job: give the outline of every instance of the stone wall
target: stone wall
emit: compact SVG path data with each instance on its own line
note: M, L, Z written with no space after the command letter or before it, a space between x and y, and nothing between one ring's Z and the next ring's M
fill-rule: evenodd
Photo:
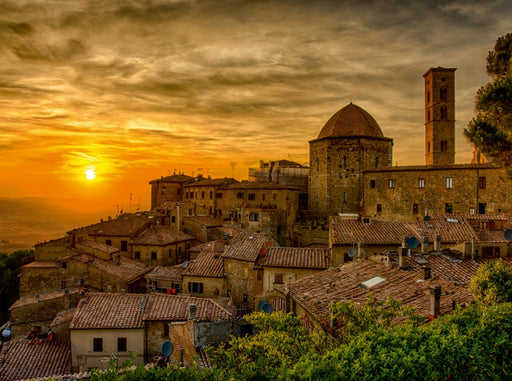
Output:
M494 168L490 165L471 165L401 167L392 168L385 170L374 170L366 171L364 178L364 208L367 215L384 220L391 220L412 221L424 218L425 214L436 214L448 212L459 214L497 214L510 213L512 209L512 180L508 177L505 169ZM393 187L389 187L392 180Z
M226 284L226 278L197 277L185 275L183 278L183 283L182 293L192 296L212 298L216 298L220 296L226 296L227 289ZM203 293L192 293L188 291L188 284L191 282L203 283Z
M255 295L262 292L263 288L263 275L261 270L254 269L254 264L251 262L235 260L236 259L224 258L224 271L227 277L227 289L230 293L235 306L241 309L252 310L254 305L254 299ZM261 279L258 279L258 273L260 273ZM244 302L244 295L246 295L245 300Z

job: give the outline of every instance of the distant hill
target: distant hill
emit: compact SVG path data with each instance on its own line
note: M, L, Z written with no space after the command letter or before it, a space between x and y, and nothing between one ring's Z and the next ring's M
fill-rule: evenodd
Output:
M102 218L112 215L112 210L104 211L85 212L78 201L68 200L53 200L44 198L25 197L21 198L0 198L0 252L9 253L15 250L31 248L35 243L46 241L64 236L66 232L74 228L91 224L97 222Z

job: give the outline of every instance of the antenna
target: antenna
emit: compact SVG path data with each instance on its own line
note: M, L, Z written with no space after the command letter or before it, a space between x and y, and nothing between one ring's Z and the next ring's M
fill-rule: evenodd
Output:
M232 169L232 176L234 179L234 172L236 165L237 167L237 162L233 162L235 161L231 162L230 161L230 165Z

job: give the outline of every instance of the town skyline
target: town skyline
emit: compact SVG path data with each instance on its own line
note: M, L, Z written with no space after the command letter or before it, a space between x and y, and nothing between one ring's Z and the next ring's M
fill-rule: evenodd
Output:
M486 58L496 39L511 29L510 4L505 1L410 3L385 4L375 1L353 2L247 2L243 1L203 2L160 1L114 2L76 1L72 2L2 1L0 92L4 94L0 116L2 163L0 197L37 197L82 201L75 207L90 210L122 205L125 209L150 208L150 180L178 172L224 177L247 178L247 168L257 166L260 160L290 159L305 164L309 159L309 141L316 138L328 118L351 101L375 117L385 136L394 138L393 165L424 164L424 91L422 75L431 67L456 67L456 163L470 162L472 149L461 133L474 114L475 91L490 80L485 72Z

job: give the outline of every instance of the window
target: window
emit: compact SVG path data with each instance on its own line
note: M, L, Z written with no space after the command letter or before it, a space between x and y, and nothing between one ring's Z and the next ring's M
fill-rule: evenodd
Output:
M165 337L169 337L169 324L165 323L164 322L163 336Z
M447 88L440 88L440 100L442 101L446 101L447 99Z
M213 191L210 191L209 194L209 198L212 199L213 199Z
M181 287L180 283L172 282L171 285L171 294L178 294L180 292L181 288Z
M377 203L376 208L377 213L380 213L378 214L382 213L382 204L378 204Z
M448 150L448 142L446 140L442 140L440 143L441 147L440 146L441 152L447 152Z
M105 244L111 246L112 245L112 241L111 240L107 240L106 239Z
M117 338L117 351L120 352L126 352L127 350L127 338Z
M247 294L243 294L243 303L248 303L248 296Z
M135 251L134 256L135 259L140 259L140 253L139 251Z
M63 262L62 261L61 266L63 269L67 268L67 262Z
M285 283L283 281L283 274L281 273L277 273L275 274L274 275L274 283L277 284L281 284Z
M427 152L430 153L430 142L428 142L427 145Z
M201 193L201 199L204 199L205 197L205 193L203 190Z
M419 207L417 203L413 203L412 209L412 213L414 214L418 214L418 211Z
M453 213L453 207L452 203L445 203L445 213L449 214Z
M451 177L447 177L446 180L446 188L448 189L452 189L453 187L453 178Z
M193 212L193 210L191 209L189 209L188 214L190 216L192 216Z
M164 185L161 190L161 194L164 195L166 194L166 188Z
M249 221L255 221L255 222L259 221L259 213L250 213L249 216Z
M185 192L185 198L188 199L189 197L189 192L187 192L189 191Z
M478 206L478 214L485 214L486 212L486 203L479 203Z
M157 258L157 253L153 251L152 253L151 251L151 260L156 260Z
M168 253L168 257L171 258L172 258L172 249L173 248L169 249Z
M126 252L127 250L127 241L123 240L121 242L121 251L122 251Z
M248 196L248 200L254 201L255 199L256 201L256 195L254 194L249 193Z
M390 189L395 188L395 179L389 179L389 187Z
M277 201L277 194L275 193L273 193L273 201Z
M223 194L221 192L217 192L215 197L218 199L222 199Z
M428 90L427 95L427 103L430 103L430 93Z
M266 196L264 192L262 195L262 201L265 201L266 200Z
M431 114L429 109L427 112L427 121L430 121L431 118Z
M67 286L67 281L65 280L61 280L61 289L65 289Z
M180 247L178 247L178 255L181 256L182 252L182 248Z
M93 338L93 352L103 352L103 339L101 338Z
M176 222L176 217L175 216L171 216L171 222L174 223Z
M469 214L473 214L471 215L475 214L475 208L474 207L470 207L469 210Z
M203 292L203 283L199 282L189 282L188 285L188 289L189 293L195 293L202 294Z
M244 193L242 192L238 192L237 194L237 198L239 199L243 199L244 197Z
M194 197L194 193L192 192L190 192L190 199L193 199Z
M486 189L486 177L479 177L478 179L479 189Z
M375 189L376 187L376 180L370 180L370 187L371 189Z
M257 275L257 279L258 281L262 281L263 279L263 271L261 270L256 270Z
M418 181L418 188L425 188L425 179L421 178L419 178Z
M440 109L440 119L445 120L447 119L447 110L446 106L442 106Z

